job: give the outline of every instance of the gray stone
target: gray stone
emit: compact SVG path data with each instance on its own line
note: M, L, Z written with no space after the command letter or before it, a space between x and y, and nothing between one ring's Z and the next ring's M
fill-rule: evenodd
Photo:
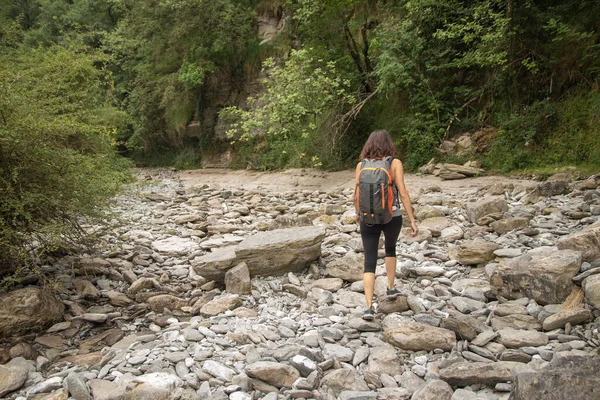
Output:
M495 256L494 256L493 252L499 248L499 245L483 240L476 240L465 242L448 250L448 254L450 258L459 262L464 265L473 265L486 263L493 260Z
M572 326L580 324L593 318L592 312L590 310L581 308L577 308L573 309L568 309L560 311L557 313L550 316L544 320L542 325L544 330L548 330L547 331L559 328L563 328L567 323L571 324Z
M0 337L7 338L11 336L33 331L40 331L63 319L64 307L63 303L48 291L35 288L25 288L16 290L0 295Z
M26 369L20 368L16 366L12 366L0 365L0 397L4 397L4 396L17 390L21 388L25 382L28 376L28 372Z
M71 371L65 379L64 383L66 388L69 392L71 396L74 400L91 400L92 398L89 390L84 379L81 375Z
M585 400L598 398L598 387L600 387L600 375L592 372L600 370L600 357L588 355L573 355L566 353L558 353L546 367L538 371L525 371L517 373L514 379L513 389L510 397L515 400L544 399L558 399Z
M232 310L242 305L242 299L237 295L228 295L222 297L216 298L210 301L200 308L200 313L204 316L215 316L220 314L228 310Z
M572 279L577 273L581 264L581 253L571 250L561 250L549 254L533 255L535 256L526 255L517 258L502 261L494 271L490 279L492 293L511 299L526 297L533 299L540 304L560 304L570 295L573 285Z
M349 251L344 257L336 259L328 264L327 266L330 276L345 280L351 282L360 281L363 279L364 265L364 261L363 256Z
M455 363L445 368L440 369L439 374L441 379L445 381L450 385L462 387L475 384L494 385L498 383L510 381L514 373L520 369L527 370L532 368L528 366L517 362L501 361L493 363L461 362Z
M369 356L367 370L377 375L386 374L393 376L402 374L403 370L400 360L394 348L390 346L379 346L371 349Z
M411 400L451 400L454 391L450 385L444 381L435 379L427 382L425 386L418 390L412 395Z
M249 377L258 379L279 388L284 387L291 387L296 380L301 377L300 373L293 366L267 361L260 361L251 364L246 367L245 372Z
M588 277L584 280L582 286L584 290L586 301L597 309L600 309L600 274L596 274Z
M409 322L392 329L388 329L384 330L383 336L385 340L394 346L404 350L421 351L421 350L430 351L438 348L449 351L456 345L456 338L455 333L447 329L439 328L425 324L414 322Z
M583 261L592 261L600 259L600 223L597 223L582 230L574 232L569 235L564 237L557 241L556 245L559 249L563 250L567 249L574 250L581 252Z
M369 391L369 388L364 378L354 369L336 369L326 374L322 379L321 384L326 386L333 391L335 395L339 395L342 391Z
M188 254L192 253L200 248L198 243L191 239L173 236L168 238L159 240L152 242L152 248L158 252L167 255L179 256Z
M469 220L473 223L475 223L483 217L491 214L502 213L508 211L508 206L506 202L503 198L497 197L497 198L481 200L473 204L469 204L467 207L467 213Z
M513 230L518 230L527 228L529 225L529 220L526 218L505 218L507 219L502 219L491 223L490 225L495 232L501 235L509 232Z
M518 348L528 346L533 346L533 347L546 345L549 340L548 335L542 332L519 330L509 328L498 330L499 338L498 342L508 348Z
M225 274L225 286L227 291L231 293L241 295L250 294L252 288L251 284L250 273L248 268L246 264L243 262L228 270Z

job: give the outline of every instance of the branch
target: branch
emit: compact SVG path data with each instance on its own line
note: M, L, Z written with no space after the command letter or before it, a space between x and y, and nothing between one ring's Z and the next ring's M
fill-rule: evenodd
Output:
M454 120L458 119L458 116L463 109L467 106L474 101L478 99L478 97L476 96L470 100L457 109L455 113L450 120L445 130L443 138L444 140L447 139L448 134L452 124L453 124Z

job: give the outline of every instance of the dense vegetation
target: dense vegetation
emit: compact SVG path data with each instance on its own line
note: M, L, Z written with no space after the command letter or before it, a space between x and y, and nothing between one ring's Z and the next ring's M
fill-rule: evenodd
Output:
M53 236L63 236L79 215L92 215L113 192L121 176L111 149L147 165L199 166L204 157L231 149L234 166L263 169L314 166L330 169L348 168L354 162L367 135L376 128L390 130L408 169L413 169L436 155L441 142L466 132L475 133L476 149L463 157L479 159L487 169L506 171L551 165L600 165L600 3L594 0L467 0L5 0L0 5L0 164L0 253L13 257L24 234L51 231ZM259 36L259 28L265 20L280 22L275 38Z

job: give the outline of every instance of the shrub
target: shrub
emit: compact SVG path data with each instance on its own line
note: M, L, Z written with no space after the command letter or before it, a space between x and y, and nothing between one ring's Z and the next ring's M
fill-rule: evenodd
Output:
M57 46L49 48L25 51L0 49L0 194L0 274L22 266L42 252L52 250L57 244L66 242L79 243L83 237L82 222L103 217L106 204L128 176L125 161L113 153L111 137L116 134L115 129L103 122L103 115L110 114L113 121L119 114L110 105L110 80L102 68L102 61L97 54L87 54Z

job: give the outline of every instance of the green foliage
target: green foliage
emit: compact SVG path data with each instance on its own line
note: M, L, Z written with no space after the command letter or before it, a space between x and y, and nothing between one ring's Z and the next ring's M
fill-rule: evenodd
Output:
M340 77L333 61L326 62L315 57L308 48L292 52L283 66L278 66L272 58L267 59L264 64L265 77L262 81L264 90L259 97L248 99L249 110L233 107L224 108L220 113L221 118L231 122L228 134L232 139L245 141L256 136L263 136L262 140L268 142L264 151L269 154L261 163L260 168L269 169L310 165L319 166L321 155L329 156L326 149L311 146L316 138L328 137L332 141L339 140L342 134L330 131L330 135L326 136L323 130L336 128L331 126L331 115L337 115L356 101L349 91L349 82ZM337 143L328 143L331 147L335 148Z
M102 120L106 114L119 115L110 105L110 80L105 70L95 67L103 63L101 54L80 52L76 50L54 46L47 49L0 50L0 193L0 266L16 266L25 262L27 257L36 256L26 249L35 243L43 249L50 249L58 243L82 238L81 222L90 218L102 218L104 207L128 175L124 160L113 155L111 137L115 127Z
M132 118L132 125L128 145L133 150L148 156L165 148L183 148L185 126L193 119L202 120L205 108L214 91L219 89L218 80L229 79L235 82L245 79L244 71L247 55L257 39L252 29L255 22L252 10L241 2L230 0L202 1L192 0L170 0L153 3L143 0L117 1L122 16L115 30L106 35L104 48L111 54L115 78L125 108Z

